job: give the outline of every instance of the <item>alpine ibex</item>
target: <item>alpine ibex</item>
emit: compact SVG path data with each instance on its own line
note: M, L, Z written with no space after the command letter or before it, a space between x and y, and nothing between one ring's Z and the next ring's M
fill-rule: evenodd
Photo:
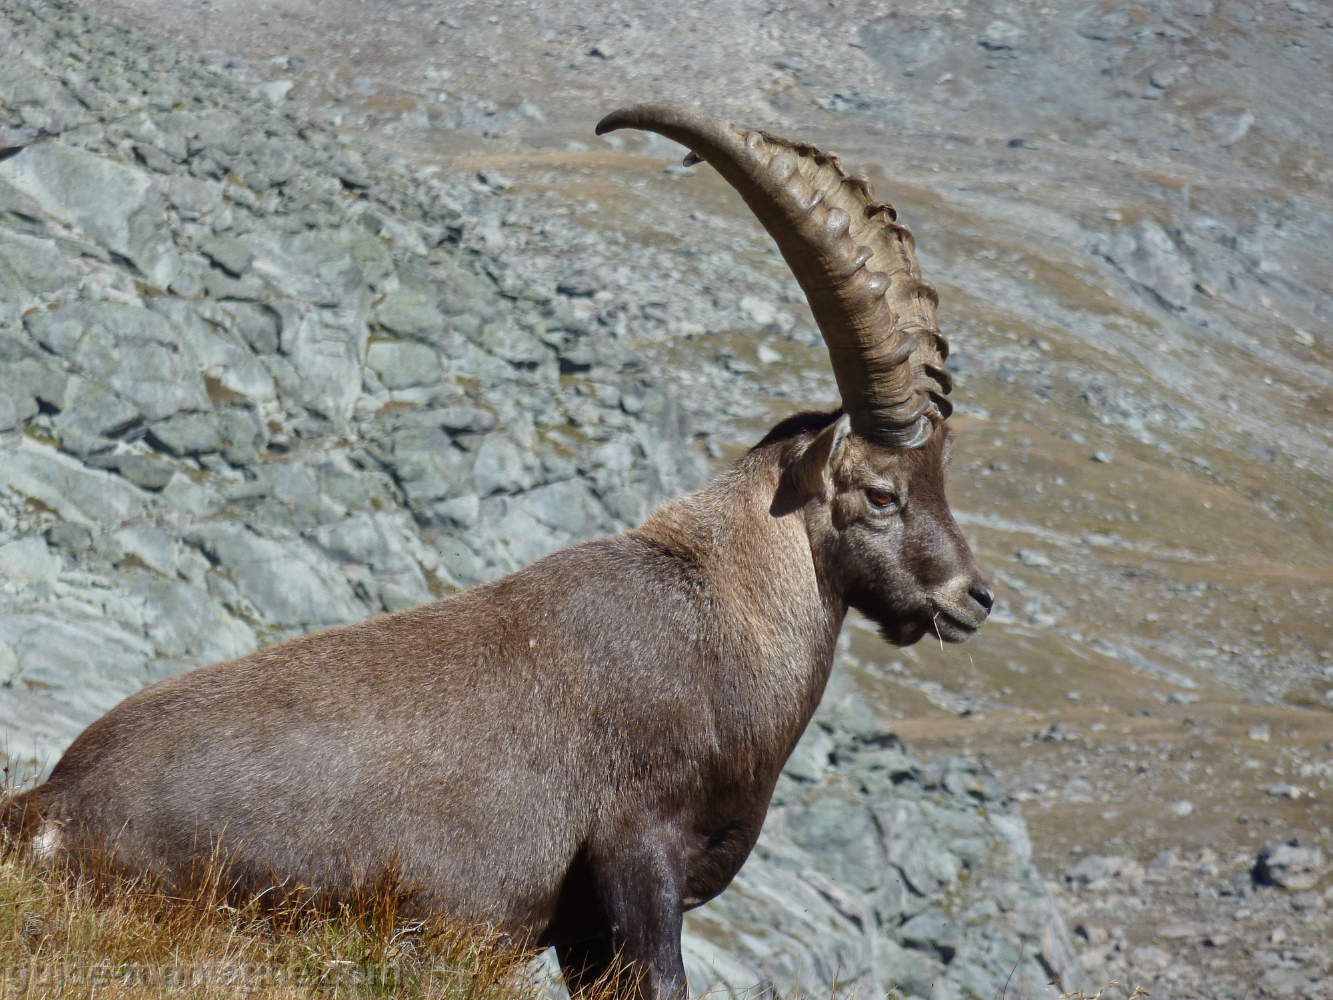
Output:
M556 553L515 574L415 609L303 637L156 683L113 709L76 739L44 784L9 803L6 826L26 833L43 855L90 836L126 865L163 869L225 835L238 887L249 892L289 877L335 894L356 876L388 864L433 907L479 919L554 948L575 994L623 959L650 997L679 997L686 988L680 941L683 913L723 891L756 842L775 782L822 695L849 606L875 620L889 642L907 646L928 635L961 643L985 622L993 600L945 500L950 382L932 287L920 278L912 235L863 180L814 147L662 105L642 105L613 113L598 124L598 134L628 127L656 131L686 146L734 186L773 237L804 291L829 349L843 404L841 412L799 414L780 423L729 471L698 493L667 503L635 530Z

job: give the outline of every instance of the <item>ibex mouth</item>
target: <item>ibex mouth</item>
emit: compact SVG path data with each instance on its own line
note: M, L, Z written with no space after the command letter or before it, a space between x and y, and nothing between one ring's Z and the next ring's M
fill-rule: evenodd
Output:
M939 640L951 643L962 643L971 638L985 621L988 616L984 614L980 615L978 620L973 621L963 617L957 610L939 608L932 614L930 630Z
M985 583L973 577L960 576L955 578L935 593L932 599L931 621L929 631L944 642L959 643L966 641L986 622L994 605L994 594Z

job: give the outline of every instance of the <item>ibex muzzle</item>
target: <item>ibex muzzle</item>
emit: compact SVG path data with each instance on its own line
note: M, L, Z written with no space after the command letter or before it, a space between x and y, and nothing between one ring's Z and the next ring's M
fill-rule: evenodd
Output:
M576 993L624 960L646 997L677 997L686 990L680 943L682 913L724 890L758 837L776 779L822 695L849 606L877 621L888 641L905 646L927 635L962 642L984 622L993 602L944 498L949 455L947 345L935 326L935 292L919 276L911 234L861 180L815 148L662 106L641 106L611 115L598 131L628 126L656 130L688 146L733 184L772 234L805 291L826 340L843 398L843 412L791 417L703 491L665 505L636 530L555 553L518 573L429 605L293 640L164 681L131 697L83 732L43 785L7 803L4 825L48 855L91 841L127 865L176 875L201 846L223 840L240 893L295 879L333 896L390 865L423 905L486 921L557 950L567 981Z

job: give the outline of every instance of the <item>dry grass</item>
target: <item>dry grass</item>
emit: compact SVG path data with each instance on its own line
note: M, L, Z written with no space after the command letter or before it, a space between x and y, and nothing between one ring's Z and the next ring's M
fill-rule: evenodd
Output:
M170 887L148 876L128 876L92 851L79 851L80 862L57 865L35 861L26 846L15 845L0 830L0 1000L138 1000L258 997L292 1000L383 997L428 1000L542 1000L546 984L535 979L529 965L535 952L490 930L442 917L409 918L413 894L389 873L355 890L349 898L331 905L300 890L271 891L238 905L221 854L203 858L183 881L189 888ZM584 992L580 1000L612 1000L637 993L634 970L620 967ZM1104 994L1118 984L1110 983L1096 994L1066 993L1059 1000L1109 1000ZM1149 996L1137 987L1126 1000ZM1008 997L1008 982L997 999Z
M399 913L408 895L385 878L329 911L292 892L276 903L271 896L237 907L226 902L225 866L207 862L189 892L168 892L146 879L128 879L104 866L52 867L34 862L24 851L8 850L0 858L0 1000L138 1000L260 997L287 1000L384 997L427 1000L539 1000L544 990L527 967L534 954L489 931L443 919L408 920ZM628 983L602 983L585 993L585 1000L614 1000ZM1105 1000L1113 982L1095 994L1067 993L1060 1000ZM1149 996L1139 987L1127 1000Z
M1119 985L1116 981L1111 981L1104 986L1095 994L1089 994L1082 990L1060 995L1059 1000L1102 1000L1103 993L1112 987ZM1127 1000L1138 1000L1138 998L1147 997L1151 995L1147 990L1140 986L1134 988L1133 992L1128 995Z
M20 850L0 858L0 998L83 998L105 1000L149 1000L160 997L204 998L250 996L292 998L381 996L441 1000L532 1000L540 991L526 967L532 953L486 930L439 919L407 920L401 914L402 893L387 879L332 909L315 907L295 893L275 902L271 896L237 907L227 903L221 865L207 865L189 892L169 892L145 879L128 879L103 867L53 868L36 864Z

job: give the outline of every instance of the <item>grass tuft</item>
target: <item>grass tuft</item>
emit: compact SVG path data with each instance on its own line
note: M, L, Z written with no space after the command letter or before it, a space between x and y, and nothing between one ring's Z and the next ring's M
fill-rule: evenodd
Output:
M268 894L240 905L228 901L224 865L205 864L187 890L169 889L145 876L129 877L106 865L55 866L36 862L25 849L8 849L0 857L0 997L135 1000L259 996L299 1000L317 997L395 997L437 1000L534 1000L542 991L527 968L533 952L492 931L444 918L405 919L404 895L392 879L383 879L333 906L318 906L301 893Z
M1101 1000L1103 993L1112 987L1119 985L1116 981L1111 981L1105 985L1094 994L1089 994L1082 990L1062 994L1058 1000ZM1151 995L1144 987L1138 985L1128 996L1125 1000L1138 1000L1138 998L1147 997Z

